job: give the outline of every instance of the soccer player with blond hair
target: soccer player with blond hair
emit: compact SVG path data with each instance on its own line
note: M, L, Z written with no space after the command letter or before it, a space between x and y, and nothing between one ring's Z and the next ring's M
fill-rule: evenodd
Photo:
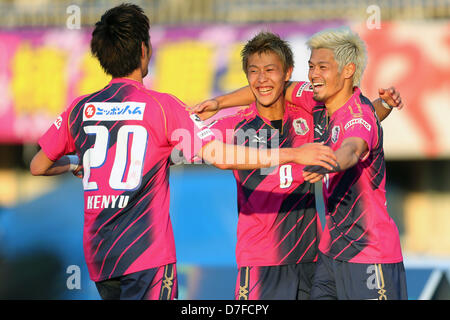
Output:
M383 131L372 104L361 92L359 86L367 61L367 54L365 44L359 36L348 28L326 29L314 35L306 42L311 51L308 76L312 85L313 99L319 103L313 108L316 142L322 142L333 149L337 158L338 166L331 170L319 167L309 166L304 169L304 179L311 182L321 175L325 174L323 189L326 213L326 224L319 246L320 253L310 299L407 299L406 281L398 229L387 209L385 184L386 175L383 145Z

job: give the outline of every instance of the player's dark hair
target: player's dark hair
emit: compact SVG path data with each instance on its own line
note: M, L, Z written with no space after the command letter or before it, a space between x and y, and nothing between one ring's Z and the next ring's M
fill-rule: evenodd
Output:
M282 63L285 73L289 68L294 67L294 62L292 50L288 42L284 41L277 35L273 33L269 32L260 32L254 37L250 40L246 44L241 52L242 62L242 66L245 73L247 73L248 61L249 58L252 54L257 53L261 54L262 53L273 52L278 55Z
M92 34L91 47L91 51L94 56L98 58L103 69L114 78L127 76L135 70L140 67L141 59L141 44L144 43L149 49L149 30L150 26L148 18L139 6L132 4L122 4L105 12L99 21L95 24L95 28Z

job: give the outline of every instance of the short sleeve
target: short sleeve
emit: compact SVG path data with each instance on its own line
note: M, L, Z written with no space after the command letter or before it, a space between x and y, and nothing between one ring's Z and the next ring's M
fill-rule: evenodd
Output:
M164 105L164 109L167 132L167 137L170 143L177 149L183 152L183 156L189 161L193 159L200 150L207 144L215 139L213 132L203 123L197 115L189 113L186 109L186 105L174 96L168 95Z
M218 117L208 123L208 127L212 130L216 138L221 141L228 144L234 144L234 135L235 129L239 122L245 120L237 114L235 113L233 114L223 114L222 117Z
M377 124L374 113L368 108L364 108L363 112L356 114L349 112L347 112L345 117L342 122L342 126L344 131L343 135L343 139L351 137L358 137L366 141L369 150L361 159L363 162L367 157L371 150L375 148L378 141L378 135Z
M294 89L292 93L291 99L291 103L302 107L312 114L313 107L318 103L313 99L313 91L311 83L309 82L299 81L301 82L298 82Z
M55 161L64 155L75 152L75 148L72 137L70 136L69 127L69 115L72 108L69 108L62 113L54 122L42 137L39 139L38 143L41 147L43 151L46 155L51 161Z

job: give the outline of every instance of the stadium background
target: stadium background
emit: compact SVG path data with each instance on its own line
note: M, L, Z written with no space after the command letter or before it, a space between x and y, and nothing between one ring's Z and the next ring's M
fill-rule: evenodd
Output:
M274 31L292 43L296 65L292 80L305 80L308 54L304 44L307 37L325 27L348 25L360 34L368 44L369 62L361 89L371 98L377 95L377 88L395 85L400 91L406 106L403 111L395 111L383 122L387 168L387 194L389 211L399 227L404 255L410 299L450 299L450 127L447 123L450 116L450 0L337 1L319 0L154 0L133 2L142 6L150 18L152 26L150 31L154 52L145 86L174 94L190 105L245 85L246 80L241 68L239 52L243 44L259 30ZM89 53L89 43L92 26L105 10L121 2L115 1L49 1L1 0L0 8L0 299L99 299L95 287L89 279L82 251L83 208L81 181L69 174L57 177L32 177L27 171L30 160L37 150L36 140L75 96L101 89L109 80ZM177 247L180 299L233 299L236 270L234 253L237 217L235 183L231 173L202 165L174 166L171 171L171 213ZM320 199L317 205L323 220L323 206Z

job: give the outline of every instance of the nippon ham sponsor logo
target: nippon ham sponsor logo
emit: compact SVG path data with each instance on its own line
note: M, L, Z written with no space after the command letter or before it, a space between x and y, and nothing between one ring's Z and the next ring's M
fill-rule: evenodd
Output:
M347 122L343 129L347 130L350 127L357 124L361 124L362 125L369 131L371 130L371 125L367 123L364 119L360 118L355 118Z
M145 107L146 103L136 102L97 102L95 103L85 103L83 111L83 121L109 121L132 120L142 120L144 115Z

